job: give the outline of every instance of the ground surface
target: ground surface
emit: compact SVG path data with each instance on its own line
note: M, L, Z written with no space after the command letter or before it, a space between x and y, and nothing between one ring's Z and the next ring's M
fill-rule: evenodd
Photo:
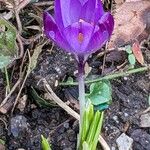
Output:
M32 87L37 90L38 94L42 96L46 93L45 89L40 79L46 78L46 79L59 97L64 101L68 101L68 91L77 103L78 91L76 86L72 87L54 86L60 81L67 79L67 77L71 76L76 80L76 63L72 56L55 47L50 51L51 44L45 46L38 59L36 68L30 73L20 97L27 96L24 106L22 109L17 105L12 115L10 113L12 106L6 114L0 114L0 138L6 142L6 150L16 150L20 148L27 150L41 150L41 143L40 138L41 134L48 138L52 146L52 150L75 150L77 140L78 126L78 121L69 115L61 108L57 106L39 106L33 95L31 91ZM116 140L122 133L124 133L133 139L133 150L150 150L150 127L142 128L140 122L141 113L149 107L148 98L150 91L150 76L149 72L142 72L126 77L118 78L111 81L113 93L113 98L110 107L105 112L105 118L102 131L102 135L112 150L118 150ZM114 53L118 56L117 62L114 57L110 59L114 62L109 61L110 57L106 58L105 70L103 70L103 74L111 73L111 71L116 69L120 65L127 59L127 55L121 52ZM88 64L92 69L89 75L91 77L96 76L100 76L102 72L103 58L105 57L97 57L98 52L89 59ZM150 64L150 42L147 38L142 50L146 64ZM5 92L6 82L4 73L0 72L0 102L2 102L5 96ZM11 96L10 101L14 101L16 97L17 93L15 93ZM31 45L27 45L27 48L35 48ZM12 70L10 66L8 70L10 74ZM12 82L14 83L16 80L14 76ZM18 60L16 64L20 65L21 64ZM141 67L137 62L136 67ZM17 72L19 67L15 67ZM16 78L18 78L17 74Z

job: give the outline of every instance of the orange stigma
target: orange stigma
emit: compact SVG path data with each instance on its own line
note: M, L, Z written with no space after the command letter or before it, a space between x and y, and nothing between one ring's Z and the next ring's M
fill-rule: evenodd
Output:
M81 33L79 33L78 36L78 40L81 44L82 43L84 39L84 35Z

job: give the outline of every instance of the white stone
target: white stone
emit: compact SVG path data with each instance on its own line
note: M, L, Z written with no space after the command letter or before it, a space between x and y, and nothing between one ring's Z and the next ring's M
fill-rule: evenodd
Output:
M128 113L124 113L124 116L127 117L129 116Z
M150 127L150 113L145 114L141 115L140 120L141 120L140 125L142 127Z
M129 137L124 133L123 133L117 138L116 142L119 150L132 150L133 139Z

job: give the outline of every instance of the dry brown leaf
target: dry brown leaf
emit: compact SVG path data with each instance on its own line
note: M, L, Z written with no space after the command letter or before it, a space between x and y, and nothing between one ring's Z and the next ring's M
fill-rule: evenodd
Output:
M92 69L87 62L86 64L85 62L85 69L84 67L85 73L85 77L87 77L89 73L90 73Z
M116 5L117 7L123 4L124 2L124 0L115 0Z
M108 45L109 50L110 49L122 46L132 40L136 39L143 33L145 29L148 29L150 28L150 1L139 1L135 2L126 2L119 7L116 11L115 16L114 14L115 21L115 25L113 34ZM146 30L148 35L148 31L150 30Z
M144 64L144 58L142 52L140 48L140 45L138 41L137 41L133 43L132 48L133 53L138 62L142 65Z
M0 145L0 150L5 150L5 146L1 144Z

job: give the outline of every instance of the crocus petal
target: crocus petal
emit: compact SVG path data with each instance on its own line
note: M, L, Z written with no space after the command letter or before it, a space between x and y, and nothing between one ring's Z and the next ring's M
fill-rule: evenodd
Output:
M92 54L90 53L94 53L97 50L101 48L110 38L111 35L114 28L114 21L113 17L110 13L106 12L108 13L105 13L99 21L99 23L95 28L94 34L93 35L91 39L87 48L87 53Z
M82 6L89 0L79 0Z
M94 26L93 26L90 24L86 22L77 22L71 25L66 28L65 27L64 34L69 44L72 48L72 53L76 54L77 55L81 55L85 53L86 53L86 49L91 38L94 30Z
M108 12L104 14L99 21L99 23L104 25L105 26L107 31L108 31L110 37L114 28L114 20L112 15Z
M105 26L102 24L100 24L99 27L97 27L95 32L92 37L87 48L87 55L91 55L89 54L93 53L102 47L106 42L109 38L109 35L107 31Z
M44 31L47 37L54 41L55 43L63 49L70 52L69 50L71 49L68 43L65 39L61 34L58 29L57 25L56 25L54 20L52 16L47 12L45 12L44 15L43 19L44 21Z
M44 31L47 37L49 38L53 38L53 33L57 32L58 28L57 30L57 25L56 25L54 20L52 16L47 12L44 12L43 18L44 24Z
M89 0L83 5L82 10L82 12L80 18L86 21L86 22L93 23L93 24L98 22L98 21L102 16L104 13L103 6L101 0L93 0L95 1L91 0Z
M60 29L62 29L72 24L73 23L77 22L79 19L79 18L81 11L81 4L79 0L55 0L55 17L56 23Z
M48 38L52 39L56 44L67 51L72 53L75 54L76 58L80 56L84 56L85 61L89 55L102 47L109 39L112 33L114 26L114 22L113 18L110 13L105 13L103 9L103 6L101 0L55 0L55 19L47 13L44 14L44 26L45 34L46 34Z

